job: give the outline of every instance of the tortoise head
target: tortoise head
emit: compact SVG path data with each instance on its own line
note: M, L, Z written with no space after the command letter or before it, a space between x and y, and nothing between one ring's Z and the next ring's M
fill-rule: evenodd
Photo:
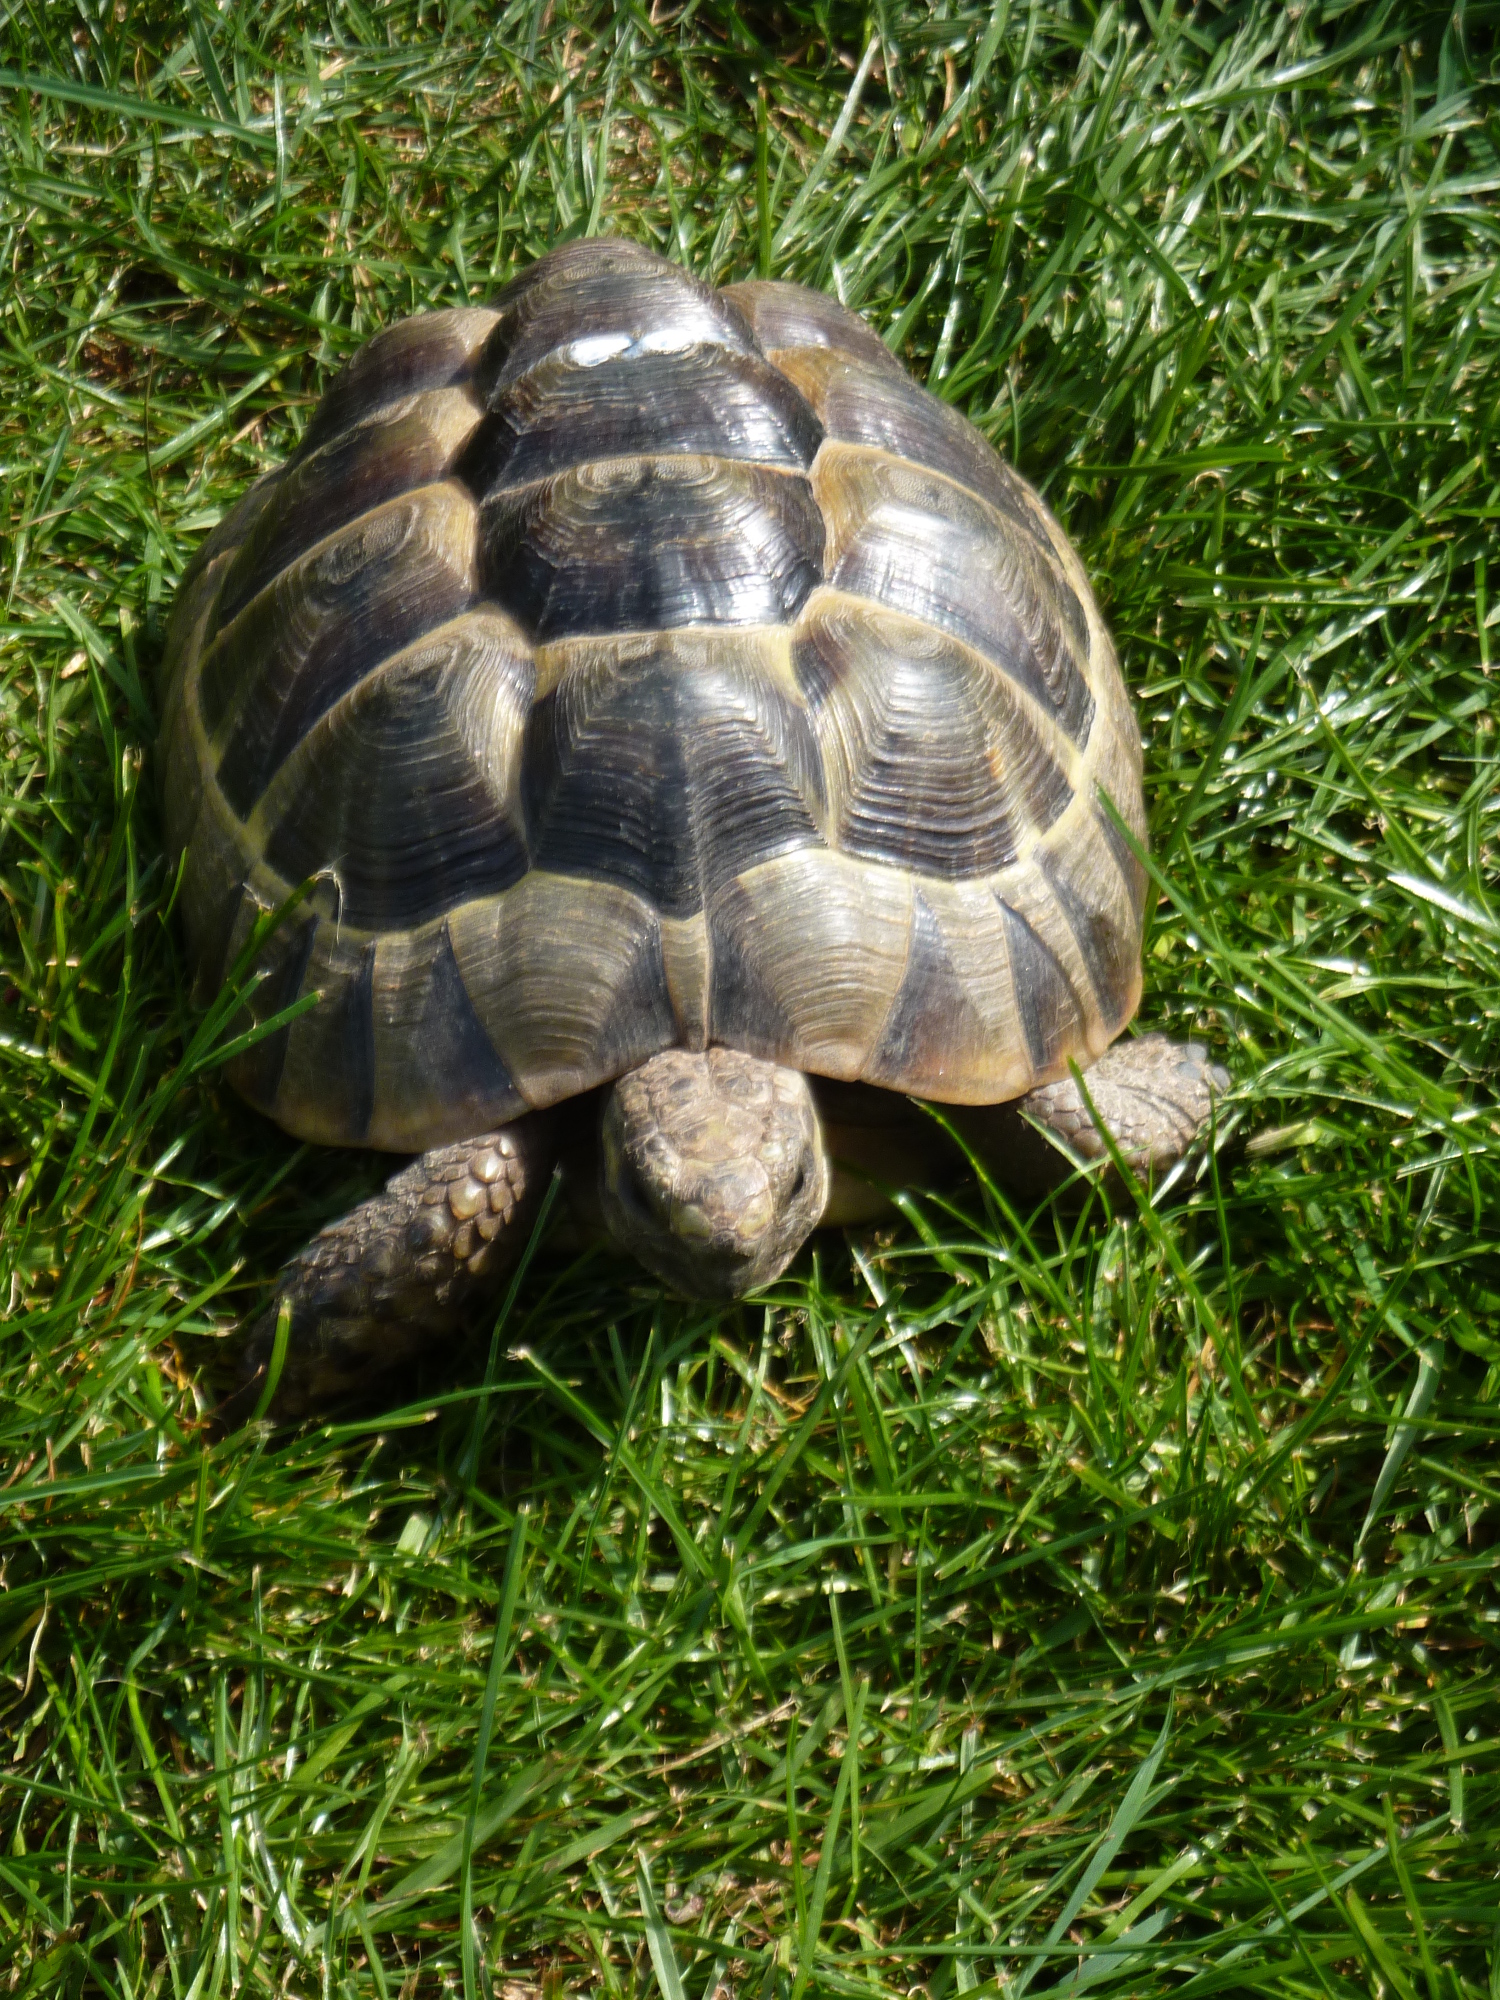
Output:
M603 1116L599 1187L607 1224L617 1241L664 1281L690 1296L732 1298L766 1284L785 1268L822 1215L829 1191L829 1167L811 1091L802 1073L724 1047L698 1052L669 1049L618 1080L609 1092Z

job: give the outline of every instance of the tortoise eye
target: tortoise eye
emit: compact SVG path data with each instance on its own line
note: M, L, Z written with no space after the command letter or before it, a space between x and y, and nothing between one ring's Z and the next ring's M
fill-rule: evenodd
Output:
M654 1208L641 1177L629 1161L621 1159L616 1181L616 1194L621 1206L638 1222L651 1223L657 1220Z

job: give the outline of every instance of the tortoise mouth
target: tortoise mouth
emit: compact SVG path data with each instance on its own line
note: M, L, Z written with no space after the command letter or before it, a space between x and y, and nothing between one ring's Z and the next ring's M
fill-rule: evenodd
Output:
M778 1277L795 1256L805 1236L782 1254L759 1255L721 1248L687 1244L676 1238L653 1242L634 1237L628 1246L632 1254L668 1287L683 1298L729 1302L755 1292Z
M693 1297L724 1299L742 1296L773 1280L785 1269L820 1218L827 1201L829 1170L810 1089L803 1075L734 1051L714 1048L703 1053L670 1050L618 1081L606 1102L601 1129L599 1198L614 1239L673 1289Z

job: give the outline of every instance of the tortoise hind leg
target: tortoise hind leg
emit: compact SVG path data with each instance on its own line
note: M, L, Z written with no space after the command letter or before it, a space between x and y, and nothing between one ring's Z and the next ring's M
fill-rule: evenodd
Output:
M241 1357L241 1386L220 1414L226 1422L241 1421L257 1407L272 1360L279 1315L290 1308L289 1338L271 1409L277 1419L293 1418L352 1392L363 1391L457 1331L467 1310L497 1290L524 1247L558 1154L557 1122L550 1114L534 1113L506 1127L424 1153L390 1179L383 1190L326 1227L282 1270L273 1299L247 1330Z
M1127 1164L1140 1176L1162 1172L1185 1153L1208 1120L1213 1097L1229 1089L1231 1080L1200 1043L1179 1044L1155 1033L1114 1044L1084 1075L1084 1087ZM1075 1157L1089 1163L1105 1158L1107 1147L1072 1076L1034 1090L1010 1105L963 1114L956 1123L1005 1188L1021 1196L1038 1198L1067 1180L1069 1161L1044 1135L1054 1133Z

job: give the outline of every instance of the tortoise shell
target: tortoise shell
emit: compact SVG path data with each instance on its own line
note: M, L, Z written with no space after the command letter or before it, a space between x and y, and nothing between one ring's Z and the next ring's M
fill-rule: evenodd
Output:
M411 1151L491 1127L616 1078L666 1047L724 1044L814 1073L957 1103L1001 1102L1100 1054L1137 1005L1143 874L1103 800L1144 839L1138 734L1112 648L1078 559L1046 507L964 418L913 382L865 322L818 292L765 281L712 289L637 245L600 239L557 250L506 287L490 306L410 318L370 340L331 386L290 461L261 479L211 536L183 584L168 641L163 768L169 844L187 852L180 895L202 992L216 990L265 915L311 884L257 947L249 1019L264 1023L312 993L316 1003L251 1046L230 1069L242 1094L299 1137Z

